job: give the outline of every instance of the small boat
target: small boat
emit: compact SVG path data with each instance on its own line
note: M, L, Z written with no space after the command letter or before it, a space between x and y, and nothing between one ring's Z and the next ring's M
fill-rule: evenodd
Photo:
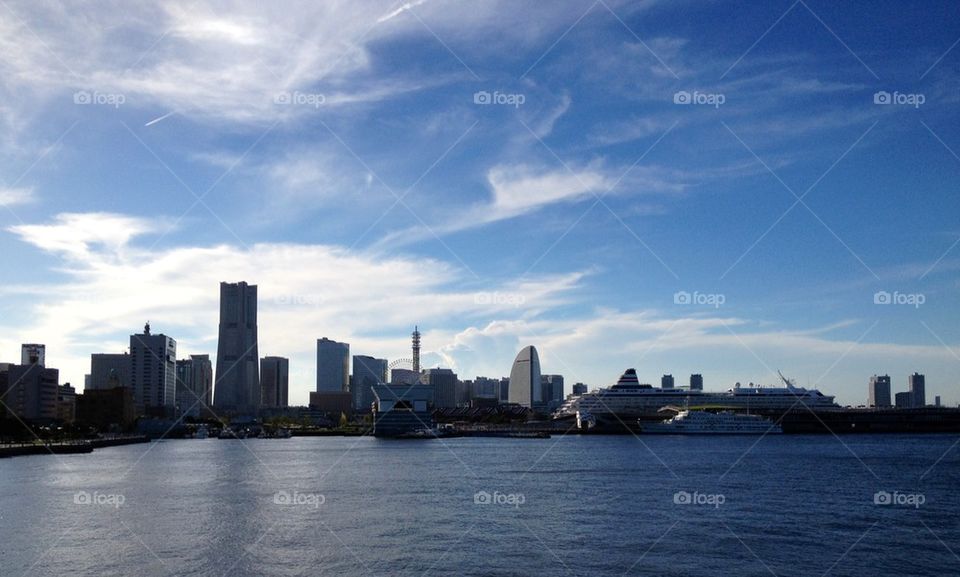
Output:
M676 416L658 423L651 423L638 420L638 425L641 433L648 434L776 434L783 433L780 425L761 416L748 414L736 413L728 411L716 412L693 410L685 410L679 412Z

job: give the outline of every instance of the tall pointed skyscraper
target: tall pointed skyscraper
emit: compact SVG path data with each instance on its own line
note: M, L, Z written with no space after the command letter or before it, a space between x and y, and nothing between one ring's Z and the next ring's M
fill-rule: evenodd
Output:
M222 282L220 286L220 315L218 349L215 380L214 408L218 411L238 413L255 413L260 405L261 395L260 391L257 319L257 286L245 282L233 283Z

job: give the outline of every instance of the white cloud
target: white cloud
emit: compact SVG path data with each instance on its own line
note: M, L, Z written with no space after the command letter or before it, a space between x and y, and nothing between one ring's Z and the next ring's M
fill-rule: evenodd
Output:
M34 197L33 190L29 188L10 188L0 187L0 207L26 204L34 201Z

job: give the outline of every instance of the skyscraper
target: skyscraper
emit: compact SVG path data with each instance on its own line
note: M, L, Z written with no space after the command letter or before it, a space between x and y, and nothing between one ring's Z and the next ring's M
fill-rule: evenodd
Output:
M172 415L175 408L176 378L176 341L163 334L151 334L149 322L147 323L142 334L130 335L130 385L133 390L135 408L138 415L145 414Z
M673 389L675 384L674 377L670 374L664 374L661 379L661 389Z
M220 318L214 401L215 407L218 411L252 413L258 409L261 395L260 390L257 315L257 286L245 282L233 283L220 282Z
M359 411L368 411L374 400L373 386L386 383L387 379L388 364L386 359L377 359L373 357L364 355L353 355L353 375L351 381L351 390L354 408Z
M180 360L176 361L177 381L177 392L176 397L178 408L181 414L199 418L202 411L208 409L212 400L213 372L212 365L208 355L192 355L189 359Z
M870 380L868 392L868 406L878 408L887 408L891 406L891 384L890 377L886 375L881 376L873 375Z
M317 392L345 392L349 390L350 378L350 367L349 344L334 341L325 337L317 340Z
M288 407L289 375L289 359L276 356L268 356L261 359L261 389L262 393L261 406L271 408Z
M925 376L916 372L908 377L909 391L912 396L912 406L917 407L922 407L926 405L925 398Z
M542 402L541 381L541 373L538 353L534 346L527 346L520 351L514 361L510 375L508 402L519 404L525 407L539 406Z

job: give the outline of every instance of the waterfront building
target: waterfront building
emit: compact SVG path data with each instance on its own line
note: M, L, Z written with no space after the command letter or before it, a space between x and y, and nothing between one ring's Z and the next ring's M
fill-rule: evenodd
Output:
M433 428L432 405L435 394L432 385L378 385L373 388L375 400L374 407L374 435L378 437L388 437L408 434L415 431Z
M913 407L913 394L908 391L904 392L899 392L895 394L895 408L909 408Z
M538 353L534 346L526 346L520 351L515 359L510 373L508 402L530 408L541 405L543 399L542 394L541 373Z
M891 405L891 381L888 375L879 376L875 375L870 378L868 393L868 406L872 408L889 408Z
M935 398L935 405L936 407L940 407L941 405L941 399L940 395L936 395Z
M21 365L29 365L36 364L42 367L45 367L45 345L43 344L29 343L31 344L22 344L21 349Z
M341 391L339 392L310 392L309 397L309 409L321 412L334 418L338 419L341 414L346 415L349 419L353 414L353 398L352 393Z
M916 372L908 377L908 381L909 391L912 396L912 405L915 407L921 407L926 406L925 389L925 376Z
M509 383L510 385L509 377L503 377L500 379L499 394L499 400L501 403L505 403L509 402Z
M350 390L350 348L348 343L341 343L325 337L317 340L317 371L316 392L346 392Z
M133 391L134 401L138 415L148 414L162 416L172 416L176 406L176 341L163 334L152 334L148 322L143 333L130 335L130 384Z
M674 377L670 374L664 374L661 379L661 389L673 389L675 385Z
M289 381L289 359L277 356L268 356L261 359L260 364L261 392L261 407L272 408L288 407Z
M118 384L109 382L112 374L119 380L119 386L131 386L131 362L129 353L114 354L110 353L93 353L91 357L91 370L89 383L85 383L85 390L99 390L109 388Z
M365 355L353 355L353 373L351 380L350 392L352 396L354 409L365 413L369 412L374 401L372 386L387 383L388 363L386 359L379 359Z
M83 424L93 426L102 431L113 430L125 431L134 423L136 417L132 391L130 387L118 387L113 388L88 390L77 396L77 420Z
M703 378L701 374L691 374L689 382L689 390L703 390Z
M583 383L578 382L573 385L572 390L573 395L579 396L587 393L588 389L587 385Z
M478 376L472 381L466 381L469 385L469 394L471 400L478 399L486 399L499 400L499 394L500 380L492 378Z
M232 283L220 282L220 314L214 396L213 403L218 412L233 413L255 413L259 407L261 397L259 371L257 308L257 285L249 285L245 282Z

